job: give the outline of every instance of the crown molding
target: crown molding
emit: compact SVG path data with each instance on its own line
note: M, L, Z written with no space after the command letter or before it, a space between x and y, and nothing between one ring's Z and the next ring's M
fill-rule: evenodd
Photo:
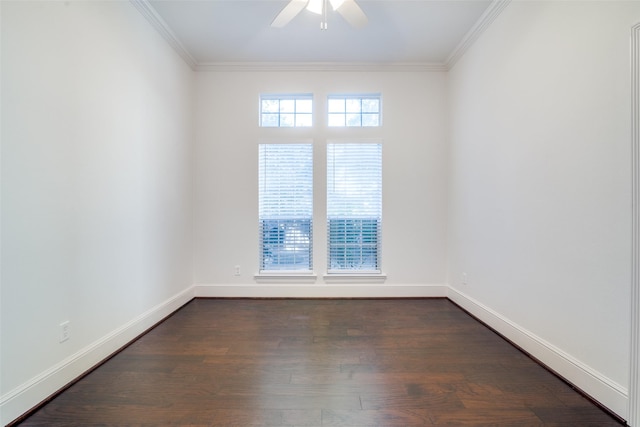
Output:
M439 72L447 70L444 64L438 63L368 63L364 62L360 63L338 62L207 62L197 64L195 70L200 72L215 71L276 71L280 72L285 71L321 71L366 72L377 71L381 72L400 71L420 71Z
M147 20L160 34L179 55L190 67L193 71L197 67L197 62L176 36L165 21L160 17L148 0L130 0L130 2Z
M198 62L183 45L175 34L147 0L128 0L138 10L194 71L202 72L213 71L344 71L360 72L367 71L389 72L394 71L414 71L441 72L450 70L456 63L512 0L493 0L487 9L443 63L417 62L394 63L360 62L356 63L342 62Z
M447 70L451 69L499 15L512 0L493 0L483 14L470 30L465 35L461 41L448 56L444 63Z

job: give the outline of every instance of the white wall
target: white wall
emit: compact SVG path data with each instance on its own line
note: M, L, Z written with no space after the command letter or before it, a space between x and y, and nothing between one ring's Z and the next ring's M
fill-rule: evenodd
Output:
M269 295L292 296L309 295L334 296L357 292L343 285L332 288L323 281L322 274L326 273L325 178L327 140L358 138L381 138L383 145L383 241L382 268L388 277L384 287L388 295L398 295L402 292L429 292L422 285L443 285L445 281L446 199L446 78L443 72L414 72L262 71L240 72L214 71L197 74L195 196L196 227L195 246L195 283L227 288L227 295L252 295L272 291ZM314 141L315 206L314 227L314 269L319 277L308 292L297 287L277 291L264 284L256 285L253 276L258 270L258 242L257 145L262 138L273 140L297 138L309 139ZM325 124L326 96L330 93L381 93L383 98L383 127L376 129L328 129ZM315 121L314 128L282 129L258 128L258 101L260 93L280 93L314 93ZM359 290L364 295L376 295L377 291L371 287ZM241 277L234 276L234 265L241 265Z
M483 318L624 418L628 368L630 243L629 84L629 27L640 19L640 2L512 2L451 72L200 72L192 88L192 72L128 2L1 2L1 138L2 220L0 423L9 422L191 296L191 283L197 283L201 295L357 296L438 294L449 282L451 298ZM324 189L325 144L328 139L382 138L384 179L383 270L388 276L385 286L333 287L325 282ZM319 279L305 287L257 284L257 143L262 139L301 138L314 140L316 185L314 265ZM314 92L318 119L313 129L260 129L257 125L258 96L262 92ZM327 129L324 125L325 95L346 92L382 92L384 125L381 129ZM71 320L71 340L58 344L59 322ZM233 276L234 265L241 265L241 276Z
M2 322L1 425L10 421L127 341L187 298L192 279L192 207L191 182L192 150L192 72L129 2L2 2L2 41L2 267L1 310ZM60 321L71 321L71 339L58 343Z
M630 124L629 43L631 26L640 20L639 2L535 2L512 2L450 73L451 127L449 277L452 298L488 321L618 414L625 417L629 369L630 221ZM467 273L467 285L462 284L462 273Z

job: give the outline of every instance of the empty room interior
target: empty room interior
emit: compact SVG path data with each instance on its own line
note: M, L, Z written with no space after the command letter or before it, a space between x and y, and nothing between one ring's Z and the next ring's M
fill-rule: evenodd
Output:
M236 307L248 319L247 304L345 304L356 314L364 301L408 304L398 316L421 318L414 304L446 303L565 382L620 422L640 427L639 319L640 187L639 1L381 0L311 1L322 9L316 15L306 0L227 0L1 1L0 6L1 191L0 374L0 425L7 425L24 416L163 320L175 321L183 310L211 303L211 322L241 336L243 331L225 323ZM395 322L393 309L367 323L345 328L355 342L368 331ZM299 425L339 425L337 412L319 412ZM375 419L366 423L355 416L352 425L402 425ZM367 352L369 366L385 352ZM290 217L269 216L284 205ZM406 393L420 394L425 390L409 385ZM263 425L297 425L280 419ZM322 325L340 324L340 319L322 319ZM409 330L393 343L411 339ZM425 414L424 425L439 422Z

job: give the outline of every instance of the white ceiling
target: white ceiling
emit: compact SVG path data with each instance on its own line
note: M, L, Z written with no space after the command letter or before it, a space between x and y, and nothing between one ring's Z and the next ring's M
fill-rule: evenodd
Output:
M464 40L466 35L476 27L491 4L492 0L356 0L369 19L368 25L361 29L352 28L338 13L330 12L327 31L320 30L320 17L304 10L282 29L269 27L271 22L289 0L149 0L144 3L154 15L158 15L175 38L173 45L181 45L196 65L222 63L298 63L302 62L325 63L411 63L444 64L448 58Z

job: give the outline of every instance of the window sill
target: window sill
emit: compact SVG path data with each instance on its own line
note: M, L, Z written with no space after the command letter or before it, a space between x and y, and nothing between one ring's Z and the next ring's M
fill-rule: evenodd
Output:
M352 283L371 284L384 283L387 277L386 274L380 273L331 273L323 275L323 280L327 283Z
M298 283L315 283L317 279L317 275L313 272L307 273L299 273L277 272L271 273L259 273L254 275L254 280L258 283L281 283L285 282Z

